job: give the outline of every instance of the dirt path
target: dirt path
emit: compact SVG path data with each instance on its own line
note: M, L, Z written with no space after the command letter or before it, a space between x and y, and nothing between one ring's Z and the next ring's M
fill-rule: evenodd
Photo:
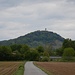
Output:
M25 64L25 68L24 75L48 75L45 73L40 69L36 67L33 63L34 62L28 62Z

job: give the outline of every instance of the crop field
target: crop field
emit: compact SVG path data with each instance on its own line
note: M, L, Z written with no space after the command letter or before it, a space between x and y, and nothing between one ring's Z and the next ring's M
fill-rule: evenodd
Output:
M43 68L49 72L53 74L51 75L75 75L75 62L36 62L35 64L41 67L42 68Z
M18 68L19 66L22 62L0 62L0 75L13 75Z

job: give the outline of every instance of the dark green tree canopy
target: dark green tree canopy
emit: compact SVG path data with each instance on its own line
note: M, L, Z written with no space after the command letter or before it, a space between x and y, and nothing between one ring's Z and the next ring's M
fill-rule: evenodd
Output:
M18 44L22 44L20 45L26 44L30 46L31 47L36 47L41 45L44 46L47 44L53 45L51 46L54 47L54 45L56 49L57 48L61 47L64 40L64 38L63 38L59 35L56 33L55 33L48 31L34 31L36 32L32 32L24 36L21 36L15 39L5 41L1 41L0 44L1 45L7 45Z
M0 46L0 60L6 60L4 59L9 60L10 60L11 54L12 56L12 51L10 47L2 46Z
M66 48L71 47L75 49L75 41L73 41L70 39L65 39L63 43L63 48Z
M39 46L35 49L37 49L39 53L40 53L44 52L44 48L41 46Z

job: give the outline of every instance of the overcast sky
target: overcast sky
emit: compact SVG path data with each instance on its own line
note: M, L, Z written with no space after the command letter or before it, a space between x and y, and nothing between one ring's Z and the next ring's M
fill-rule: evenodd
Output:
M22 36L28 33L38 30L45 30L46 27L48 31L52 31L59 34L63 37L66 38L70 38L74 40L75 40L75 34L74 36L75 32L75 0L0 0L0 41L2 40L6 40L16 38L20 36Z

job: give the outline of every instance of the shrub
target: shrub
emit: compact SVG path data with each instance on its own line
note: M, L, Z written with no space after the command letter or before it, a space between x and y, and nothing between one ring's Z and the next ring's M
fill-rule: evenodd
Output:
M49 57L45 56L42 58L42 61L46 62L49 61Z
M65 60L72 60L75 52L73 48L66 48L64 49L63 58Z

